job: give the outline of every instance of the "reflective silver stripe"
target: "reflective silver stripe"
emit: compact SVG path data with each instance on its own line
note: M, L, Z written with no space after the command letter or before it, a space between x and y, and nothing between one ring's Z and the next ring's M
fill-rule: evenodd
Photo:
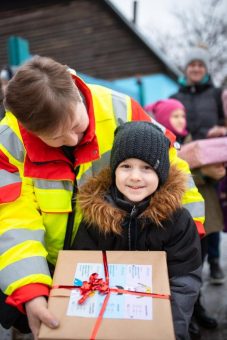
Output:
M122 122L126 122L127 120L127 96L122 94L115 91L112 91L112 97L113 111L115 116L116 124L118 125Z
M30 240L38 241L44 244L44 230L38 230L18 229L14 229L6 232L0 236L0 255L1 255L6 251L19 244L25 241Z
M205 209L204 202L196 202L192 203L188 203L183 205L190 213L193 218L198 217L203 217L205 214Z
M0 282L1 290L5 291L9 285L18 280L24 277L34 274L42 274L50 276L50 273L48 267L47 262L45 258L40 256L33 256L35 257L30 257L16 262L11 264L0 271Z
M122 122L126 122L128 120L127 113L127 95L122 94L113 90L111 91L112 97L112 102L114 115L115 117L116 125L118 125ZM92 166L86 172L82 174L81 178L77 181L78 186L81 186L86 180L88 178L95 175L96 174L102 169L105 167L109 166L110 156L110 150L101 155L100 159L96 160L97 161L92 162Z
M92 163L92 169L93 175L97 174L99 171L105 167L109 166L110 158L110 151L105 152L107 153L102 154L100 159L97 160Z
M165 135L166 129L163 125L159 123L158 123L153 117L151 122L162 130Z
M102 154L101 158L97 160L92 163L92 167L88 169L85 173L83 173L81 177L77 182L78 186L81 186L88 178L93 176L100 172L100 170L104 168L105 167L109 166L110 156L110 151L105 152L107 153Z
M10 173L10 172L4 170L0 170L0 187L2 187L7 186L7 185L16 183L21 182L21 180L20 176L18 172L14 173Z
M187 185L188 189L191 189L196 187L192 176L191 174L188 179L188 181Z
M59 189L71 191L73 190L73 186L72 182L68 181L58 181L50 180L52 181L46 180L34 179L34 186L41 189Z
M7 126L2 125L1 127L0 125L0 142L15 159L21 162L23 162L24 158L24 147L22 143L12 129Z
M92 170L91 166L86 172L84 172L80 178L81 179L77 179L77 183L78 187L79 187L85 183L85 182L88 178L93 176Z

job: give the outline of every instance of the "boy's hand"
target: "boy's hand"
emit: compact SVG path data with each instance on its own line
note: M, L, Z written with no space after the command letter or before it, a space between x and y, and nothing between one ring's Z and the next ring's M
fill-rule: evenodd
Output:
M47 302L45 297L41 296L33 299L29 301L25 304L25 307L30 327L34 337L34 340L38 340L38 335L41 323L42 322L47 326L51 328L57 328L59 324L59 322L50 312L47 308Z

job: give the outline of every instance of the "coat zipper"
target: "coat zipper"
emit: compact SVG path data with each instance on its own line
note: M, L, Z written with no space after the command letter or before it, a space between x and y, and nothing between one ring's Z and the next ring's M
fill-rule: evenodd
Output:
M130 214L130 218L128 230L128 247L130 251L132 249L131 244L131 223L132 219L134 216L136 212L136 206L134 205Z

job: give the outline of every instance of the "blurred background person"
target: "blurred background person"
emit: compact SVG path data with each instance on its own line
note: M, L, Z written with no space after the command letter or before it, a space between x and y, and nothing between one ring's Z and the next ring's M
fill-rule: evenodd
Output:
M4 117L5 113L5 110L3 104L3 100L6 88L10 79L12 78L14 73L13 72L12 68L8 65L7 65L3 67L0 72L0 82L1 86L0 101L0 120Z
M223 108L225 119L225 126L227 126L227 75L226 75L222 83L222 102Z
M145 110L154 118L155 118L158 123L160 123L171 131L176 134L177 140L180 144L189 142L191 141L191 137L186 128L186 115L185 108L182 103L175 99L168 99L164 100L161 100L151 104L145 106ZM189 329L192 339L197 339L201 337L200 327L197 323L195 316L193 315L190 325ZM210 318L206 315L205 310L201 305L199 300L200 309L202 309L206 316L206 322L210 322L213 327L216 327L217 323L214 319ZM214 166L209 165L211 166L207 167L211 172ZM209 323L208 328L211 327Z
M185 57L184 77L179 80L180 87L178 92L171 97L177 99L186 107L187 128L193 140L225 136L226 134L226 128L224 125L224 116L221 95L221 89L215 87L209 74L209 55L207 50L201 47L195 47L188 51ZM200 168L194 171L196 184L205 201L205 228L207 236L201 240L203 260L208 255L208 261L210 269L210 282L213 284L222 284L225 278L220 263L220 252L219 248L220 240L220 231L223 230L223 217L217 194L217 189L218 181L224 176L225 172L223 165L211 165ZM206 328L217 328L217 321L209 316L201 302L201 295L195 306L194 317L199 324Z
M145 106L145 110L152 116L153 116L155 120L167 128L171 131L176 135L176 139L180 144L184 142L184 140L188 133L186 129L186 116L185 109L182 103L175 99L166 99L164 100L160 100L152 104Z

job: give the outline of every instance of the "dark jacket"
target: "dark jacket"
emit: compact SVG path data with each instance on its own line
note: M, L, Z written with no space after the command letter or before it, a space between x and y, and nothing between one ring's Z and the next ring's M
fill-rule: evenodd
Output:
M177 99L186 107L187 129L192 136L192 140L205 139L209 129L216 125L224 125L224 115L221 97L221 89L214 87L209 77L206 82L207 83L192 85L187 85L184 78L178 93L175 94L171 97ZM219 201L217 194L217 189L216 187L218 182L208 177L204 177L198 169L192 171L195 183L199 191L205 200L205 220L204 227L205 225L206 234L223 230L223 218Z
M0 98L0 120L4 118L5 114L5 109L3 103L3 98Z
M185 106L187 115L187 129L192 136L192 140L202 139L206 138L207 133L209 129L216 125L224 125L224 116L221 97L221 89L214 87L210 78L206 83L201 84L189 85L183 80L180 87L179 92L170 97L178 100Z
M120 193L111 184L110 169L105 169L97 176L89 180L80 190L77 203L81 206L84 217L74 241L73 249L82 250L137 250L166 251L172 298L172 306L175 329L177 339L187 339L188 325L200 286L200 276L201 256L200 241L196 227L188 211L181 207L181 199L185 189L186 177L175 166L171 166L167 182L150 198L135 206L123 200Z

